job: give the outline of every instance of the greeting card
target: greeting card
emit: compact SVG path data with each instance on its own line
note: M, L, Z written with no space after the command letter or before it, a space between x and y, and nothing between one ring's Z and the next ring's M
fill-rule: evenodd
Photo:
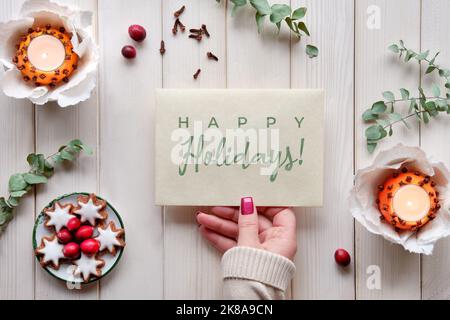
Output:
M244 196L252 196L258 206L305 206L310 207L321 206L323 202L323 147L324 141L323 124L324 94L323 90L175 90L160 89L156 94L155 171L155 202L159 205L239 205L240 198Z

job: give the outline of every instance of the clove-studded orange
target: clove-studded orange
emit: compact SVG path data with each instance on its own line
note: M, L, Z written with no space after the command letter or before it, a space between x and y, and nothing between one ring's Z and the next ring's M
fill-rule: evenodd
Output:
M409 172L407 168L403 167L400 171L396 171L384 184L378 186L378 194L377 203L379 210L381 213L380 219L392 225L397 231L406 230L416 231L427 223L435 218L437 213L441 207L439 203L439 193L434 186L436 186L435 182L431 180L431 177L425 175L420 172L416 171ZM395 194L400 188L407 185L415 185L424 189L428 195L430 202L429 212L421 219L417 221L405 221L398 216L394 210L393 201Z
M65 28L61 27L59 29L53 28L48 24L44 27L30 28L27 34L20 37L20 42L16 47L17 51L13 59L15 65L22 74L24 81L29 82L33 82L35 86L45 86L54 87L62 82L68 82L71 75L77 68L79 56L73 51L73 46L71 40L71 34L66 32ZM65 59L61 65L57 69L49 71L38 70L34 65L32 65L28 57L28 49L31 41L36 38L43 35L50 35L60 40L64 47L65 51Z

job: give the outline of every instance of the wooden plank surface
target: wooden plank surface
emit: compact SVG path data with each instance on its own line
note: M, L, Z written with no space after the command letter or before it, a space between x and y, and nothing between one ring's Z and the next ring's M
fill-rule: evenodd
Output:
M248 89L259 88L289 88L291 84L291 47L290 34L286 26L283 26L279 35L275 26L267 21L266 19L262 33L258 35L254 16L256 11L250 7L245 7L238 10L234 17L227 18L227 88L234 88ZM287 298L292 298L292 286L289 286L287 294ZM277 3L289 4L291 1L284 0ZM230 4L227 12L231 12L232 7ZM254 204L258 207L258 202Z
M187 2L183 0L176 0L163 2L163 24L162 37L166 42L167 51L163 58L163 88L224 88L226 84L226 62L225 5L212 1L196 0ZM165 207L164 215L164 299L217 299L221 297L221 284L220 255L216 250L203 241L198 231L195 215L197 208L191 207ZM174 37L172 30L175 19L173 13L186 4L186 8L180 19L187 29L184 33L180 31ZM206 25L211 37L204 37L201 42L188 38L188 30L192 28L200 28L202 24ZM219 58L219 62L208 60L206 55L208 51L214 52ZM197 80L193 80L193 75L199 67L202 70Z
M194 207L156 207L153 203L153 117L155 88L324 88L326 92L326 170L325 207L320 209L297 209L298 239L297 272L288 296L295 299L337 298L348 299L450 299L449 250L450 240L439 241L433 255L422 258L369 233L357 223L353 223L347 208L346 195L351 186L353 171L369 165L375 155L369 155L365 148L364 125L360 119L362 113L387 90L397 91L401 86L415 91L421 78L417 64L403 64L385 49L389 44L402 39L413 49L440 49L442 65L449 67L448 20L445 15L450 9L448 0L279 0L275 2L308 7L307 23L312 33L311 42L320 48L320 57L310 60L304 53L304 43L297 44L286 29L277 37L274 29L267 23L264 33L258 36L252 7L240 9L234 17L230 16L231 6L211 0L151 0L62 0L96 12L101 59L99 70L98 94L76 107L62 109L53 104L34 108L29 101L10 99L0 94L2 108L0 145L5 152L0 153L0 195L7 193L7 180L12 173L26 170L25 156L35 150L47 154L68 140L78 137L96 148L95 157L83 157L75 164L59 171L46 187L40 188L36 194L25 198L8 230L0 239L0 299L32 298L41 299L119 299L142 298L203 299L221 297L220 255L198 236ZM55 196L74 191L94 191L109 199L124 218L128 244L118 268L100 283L81 290L67 290L65 285L49 277L35 262L29 241L35 215ZM383 142L375 153L401 142L410 145L421 145L428 153L450 165L450 152L443 138L449 134L448 119L443 118L433 122L428 128L396 129L394 137ZM199 43L187 38L187 33L172 36L173 12L183 4L187 7L181 19L188 29L206 23L212 37ZM351 252L355 265L344 271L335 266L331 257L338 246ZM144 43L136 44L128 37L127 26L137 23L147 27L148 37ZM380 266L382 290L371 290L366 286L368 266ZM3 0L0 5L0 20L7 20L19 9L23 0ZM135 44L139 56L133 61L125 61L119 52L125 44ZM380 29L367 28L368 10L380 10ZM213 51L221 60L217 63L206 60L206 51ZM160 39L165 39L167 52L163 59L159 53ZM192 75L198 67L203 69L199 79L194 82ZM424 85L429 86L432 79L424 79Z
M446 16L446 13L450 12L450 2L445 0L424 0L422 3L422 28L421 32L422 42L422 50L440 51L439 64L443 67L450 68L450 44L448 40L448 32L450 29L450 22ZM448 253L450 249L450 239L448 238L437 242L432 256L423 256L422 267L422 299L450 299L450 276L448 271L450 268L450 257ZM431 122L429 126L423 126L421 133L421 144L423 149L431 156L442 161L450 169L450 150L448 140L450 133L450 117L446 115L442 115L436 120ZM423 85L429 90L432 83L440 84L441 90L443 94L449 91L444 88L444 84L436 73L431 76L423 77Z
M420 48L420 0L400 0L396 1L382 0L362 0L356 1L355 74L355 150L356 168L360 169L370 165L374 157L380 150L384 150L401 142L407 145L419 145L419 129L415 126L410 130L401 127L395 128L396 132L394 136L381 143L372 156L366 151L364 132L366 125L362 124L361 115L374 102L382 99L382 92L388 90L397 91L402 87L414 89L419 85L419 71L413 63L406 65L386 50L389 45L401 39L411 48ZM356 251L356 298L361 299L419 299L421 295L420 282L420 256L406 252L401 246L394 245L378 236L371 234L356 221L355 237ZM366 284L368 276L367 271L370 266L379 267L381 272L381 289L371 289ZM369 29L366 22L369 17L367 11L370 6L372 10L379 8L380 29Z
M289 33L284 27L279 37L275 27L266 21L264 30L262 34L258 35L254 16L256 11L249 6L237 10L235 16L231 18L230 13L232 5L229 3L229 15L227 19L227 83L229 88L290 88L290 48ZM278 3L290 4L289 0L278 1Z
M38 188L36 196L36 216L52 200L64 194L75 192L97 192L97 179L98 175L97 158L97 141L98 103L96 92L89 100L74 107L61 108L55 103L49 103L44 106L36 106L36 148L40 153L51 154L55 152L59 146L73 139L78 138L96 149L95 155L90 157L82 156L72 164L66 165L54 175L47 185ZM89 285L80 290L76 289L69 290L66 283L52 277L36 262L35 299L98 299L98 284ZM88 0L66 1L60 3L76 6L81 9L93 11L94 25L96 25L97 9L97 1Z
M100 193L113 204L123 218L125 224L127 244L122 259L110 276L101 281L101 299L158 299L163 297L163 237L161 208L154 206L153 157L153 139L154 89L161 86L161 58L159 52L159 39L161 32L161 2L144 0L130 2L126 0L99 0L99 42L101 53L99 88L100 92L100 144L99 148L100 160ZM132 24L142 24L148 31L148 40L140 44L134 43L128 35L128 27ZM125 60L121 54L121 48L127 44L134 44L139 52L137 58L132 61Z
M353 220L349 212L345 194L351 188L353 180L353 144L348 142L353 141L353 93L354 13L354 0L337 1L329 0L292 1L292 6L296 8L302 5L308 7L307 24L312 34L311 42L319 47L320 55L314 59L308 58L304 51L305 44L292 43L291 71L292 88L324 88L326 93L325 116L325 167L324 208L297 208L297 220L298 252L295 262L298 270L293 281L293 299L353 299L355 295L354 290L354 267L341 268L333 263L333 253L338 248L345 248L353 257ZM329 34L336 35L330 40Z
M31 247L31 236L34 219L34 192L30 195L23 199L20 206L16 211L14 219L10 223L6 231L0 238L0 300L13 299L32 299L34 295L34 257ZM34 152L34 113L32 104L25 100L17 100L7 97L1 92L0 97L1 112L0 125L2 132L0 136L0 177L1 181L0 188L0 196L6 196L8 191L8 179L12 174L29 170L25 159L29 153ZM6 22L13 16L17 16L21 5L23 1L1 1L0 6L0 22ZM0 70L0 76L4 71Z

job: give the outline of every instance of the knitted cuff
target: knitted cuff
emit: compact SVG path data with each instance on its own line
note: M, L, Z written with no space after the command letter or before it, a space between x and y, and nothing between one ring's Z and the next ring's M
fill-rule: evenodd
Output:
M234 247L226 252L223 256L222 261L223 278L237 278L257 281L283 291L285 291L295 272L295 266L292 261L280 255L269 252L264 250L247 247Z

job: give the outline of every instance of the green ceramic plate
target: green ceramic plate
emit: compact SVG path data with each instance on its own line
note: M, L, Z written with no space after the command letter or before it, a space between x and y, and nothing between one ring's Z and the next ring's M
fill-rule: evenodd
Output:
M118 248L115 256L111 255L109 252L102 255L101 258L105 261L105 265L102 269L102 277L91 277L90 282L85 282L79 277L75 277L73 274L73 266L69 263L62 263L57 271L50 267L45 267L44 269L55 278L71 283L80 283L85 284L94 282L107 275L116 265L122 256L123 248ZM35 222L33 230L33 246L34 251L40 243L43 237L51 235L52 233L48 228L44 226L45 216L44 212L42 210ZM106 210L108 214L107 223L113 221L117 227L124 228L123 222L117 211L104 199L98 196L97 197L98 199L105 200L107 204ZM76 200L79 195L90 195L87 193L82 192L80 193L73 193L65 195L55 199L46 206L46 208L53 206L54 202L60 201L63 203L69 203L76 204ZM36 259L40 260L36 255Z

